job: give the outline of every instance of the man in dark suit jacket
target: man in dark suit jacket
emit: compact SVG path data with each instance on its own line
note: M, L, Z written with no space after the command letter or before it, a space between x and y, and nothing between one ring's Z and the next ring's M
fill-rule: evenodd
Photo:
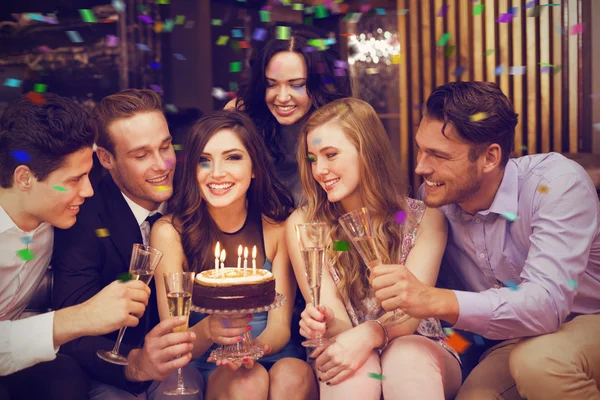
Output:
M101 101L94 113L98 131L97 154L100 161L110 174L102 179L95 188L95 194L81 209L77 223L70 230L56 230L53 263L55 269L54 304L58 308L80 303L88 299L121 274L127 272L134 242L148 244L151 224L164 212L165 202L171 196L175 157L168 128L162 112L160 97L151 91L131 89L108 97ZM94 399L125 399L144 392L151 398L161 397L165 385L174 387L175 383L163 382L176 368L186 365L191 358L193 333L171 333L172 326L167 330L164 323L159 324L155 293L151 282L152 294L146 312L137 326L126 331L119 351L129 359L126 367L110 364L97 357L96 351L100 349L111 350L115 344L118 331L102 337L83 337L64 346L62 351L76 358L94 382L90 396ZM187 385L201 388L201 376L196 370L197 375L185 380ZM187 370L192 374L195 369L190 366Z

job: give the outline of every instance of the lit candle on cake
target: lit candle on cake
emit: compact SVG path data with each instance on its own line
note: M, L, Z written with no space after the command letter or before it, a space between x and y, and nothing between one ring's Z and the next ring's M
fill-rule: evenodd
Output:
M239 245L238 249L238 253L237 268L240 269L241 267L241 261L242 249L242 245Z
M248 249L246 246L244 249L244 276L246 276L247 267Z
M220 258L221 263L220 265L221 273L221 277L224 273L224 264L226 256L226 253L224 249L221 251Z
M253 275L257 274L256 273L256 259L257 251L256 244L253 248L252 253L252 263Z
M219 266L220 245L220 244L218 241L215 248L215 272L218 272Z

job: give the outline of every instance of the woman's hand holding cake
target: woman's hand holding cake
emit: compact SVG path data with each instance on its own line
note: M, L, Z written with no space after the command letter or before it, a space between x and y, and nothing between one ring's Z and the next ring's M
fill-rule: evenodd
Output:
M253 318L252 314L241 315L237 316L227 316L216 314L207 317L209 318L208 329L208 335L214 344L227 345L235 344L242 341L244 333L245 333L251 329L250 322Z

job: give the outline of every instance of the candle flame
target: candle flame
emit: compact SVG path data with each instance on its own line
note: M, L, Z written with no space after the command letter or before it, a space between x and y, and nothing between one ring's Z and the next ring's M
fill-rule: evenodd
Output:
M238 253L238 257L241 257L242 253L242 245L239 245L237 255Z
M221 263L224 263L226 258L226 253L224 249L221 251L220 258Z
M252 258L255 259L257 254L257 250L256 245L253 247L252 254Z
M246 246L244 249L244 258L247 259L248 255L248 249Z
M219 259L220 249L220 244L218 241L215 248L215 258Z

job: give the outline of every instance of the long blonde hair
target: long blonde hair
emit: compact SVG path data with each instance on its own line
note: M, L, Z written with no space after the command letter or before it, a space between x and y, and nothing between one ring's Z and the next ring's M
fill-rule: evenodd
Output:
M338 222L338 218L346 212L339 202L333 203L328 201L326 193L314 179L310 163L308 159L307 136L312 130L329 122L337 124L343 131L346 137L358 151L360 163L360 182L359 191L363 204L370 212L373 226L374 238L383 263L398 263L401 257L403 236L406 231L403 226L411 225L412 219L407 218L404 224L400 224L395 221L395 216L398 211L407 211L407 189L397 172L399 168L395 161L390 142L384 128L375 111L367 102L353 98L344 98L332 102L315 111L303 126L298 147L297 158L302 186L307 200L305 207L306 221L325 222L331 227L331 241L349 241ZM340 278L338 289L344 300L351 301L354 306L362 309L362 299L366 296L369 289L367 270L355 249L345 252L337 252L329 245L326 253L334 266Z

